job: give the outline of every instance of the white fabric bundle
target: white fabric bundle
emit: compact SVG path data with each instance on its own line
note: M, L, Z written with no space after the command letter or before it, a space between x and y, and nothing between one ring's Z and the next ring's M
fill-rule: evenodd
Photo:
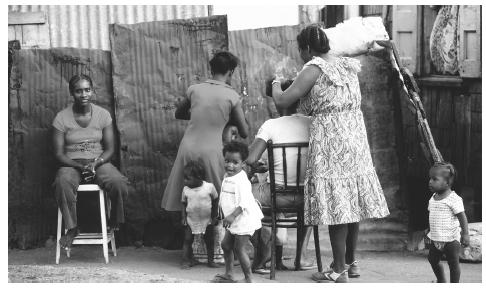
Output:
M325 29L324 30L329 40L330 49L329 53L339 56L354 56L382 49L384 48L375 43L376 40L389 40L389 36L383 24L383 21L381 17L353 17L337 25L336 27Z

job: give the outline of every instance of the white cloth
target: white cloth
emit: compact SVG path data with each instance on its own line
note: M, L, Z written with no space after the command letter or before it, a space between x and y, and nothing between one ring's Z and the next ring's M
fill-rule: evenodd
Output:
M203 181L203 183L200 187L192 188L185 186L182 193L182 202L187 203L186 211L187 215L187 222L190 227L193 234L204 234L209 223L210 223L211 217L212 200L219 198L214 184Z
M263 123L256 136L266 142L272 140L274 144L286 143L305 142L309 142L309 129L311 122L310 117L297 114L268 120ZM296 174L298 150L297 148L286 148L287 172L287 185L295 185L297 180L297 175ZM279 185L284 185L283 160L281 149L274 149L274 162L275 182ZM300 184L303 185L304 181L307 159L307 148L301 148Z
M434 241L451 242L455 240L460 241L460 233L461 231L460 224L456 215L459 213L464 212L464 208L462 198L452 191L450 195L443 199L439 200L435 200L433 195L429 201L428 209L429 211L429 221L430 231L427 236Z
M388 34L383 24L383 19L380 17L354 17L349 19L348 19L332 28L324 29L329 41L330 49L329 53L338 56L355 56L372 51L377 51L384 48L375 43L376 40L388 40L389 38Z
M237 207L241 207L243 211L236 217L234 221L227 230L234 235L253 235L254 231L261 228L261 219L263 218L263 214L260 209L252 193L252 189L251 184L247 177L247 174L242 170L236 175L229 177L226 174L222 183L219 204L224 217L231 214Z

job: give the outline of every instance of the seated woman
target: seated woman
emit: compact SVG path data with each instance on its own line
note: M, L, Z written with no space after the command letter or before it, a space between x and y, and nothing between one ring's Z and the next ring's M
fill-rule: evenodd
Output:
M74 75L69 82L69 91L75 102L58 113L53 122L53 139L55 156L61 166L57 173L55 181L55 195L62 214L67 232L61 239L60 243L63 248L71 247L74 238L78 233L76 208L77 190L83 175L90 174L96 183L107 192L113 202L111 214L115 216L110 218L110 226L116 230L119 224L124 223L124 216L123 201L128 195L127 179L109 162L114 152L114 135L111 116L107 110L91 103L91 97L93 93L93 86L91 78L85 75Z

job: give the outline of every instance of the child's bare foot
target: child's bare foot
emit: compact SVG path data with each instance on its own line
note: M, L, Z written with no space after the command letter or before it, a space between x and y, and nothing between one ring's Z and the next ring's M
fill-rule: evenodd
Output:
M190 265L191 267L194 266L201 264L203 264L194 258L193 257L190 261Z
M281 262L276 264L276 269L280 271L285 271L289 270L288 267L287 267Z

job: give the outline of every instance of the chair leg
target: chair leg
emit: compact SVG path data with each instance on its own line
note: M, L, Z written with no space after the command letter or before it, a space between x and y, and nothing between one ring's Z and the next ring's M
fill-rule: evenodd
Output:
M317 264L318 266L318 271L321 272L323 271L322 264L320 249L319 235L318 226L316 225L313 226L314 238L315 248Z
M276 216L274 212L272 210L272 221L271 248L271 264L270 279L273 280L275 279L276 261Z
M303 223L303 217L302 213L298 213L297 226L297 239L296 243L297 245L296 250L295 265L295 269L296 271L300 270L301 266L301 258L303 242L303 232L304 228Z
M114 256L117 256L116 246L115 239L115 233L113 230L111 233L111 246L112 252Z
M105 206L104 193L102 189L100 189L99 192L100 207L101 221L102 232L103 246L103 252L106 264L110 263L109 262L108 253L108 246L107 231L107 227L105 210Z
M62 214L59 208L58 209L58 215L57 232L56 251L56 264L59 264L60 256L60 241L62 229Z

